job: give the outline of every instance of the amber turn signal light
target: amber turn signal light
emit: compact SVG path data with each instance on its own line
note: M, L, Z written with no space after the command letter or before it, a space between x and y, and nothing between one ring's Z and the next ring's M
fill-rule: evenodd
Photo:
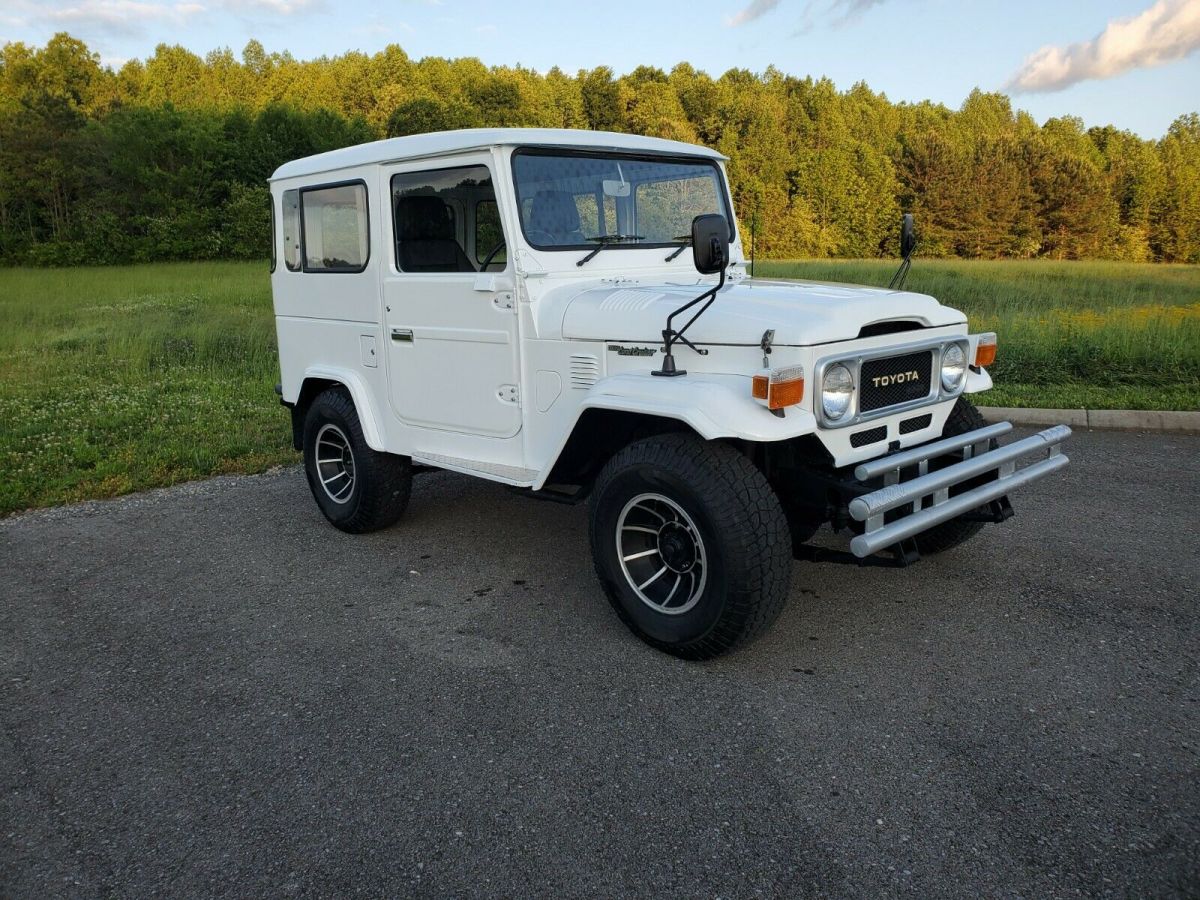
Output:
M752 395L756 400L764 401L769 409L776 410L795 405L802 401L804 394L804 386L803 367L793 366L755 375L752 380Z
M974 363L974 367L986 367L992 365L996 359L997 351L997 336L993 332L980 335L976 348Z

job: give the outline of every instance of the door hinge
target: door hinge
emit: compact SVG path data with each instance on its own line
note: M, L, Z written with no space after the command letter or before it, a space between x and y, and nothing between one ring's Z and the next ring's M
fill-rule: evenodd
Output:
M493 304L497 309L501 310L512 311L515 307L514 298L512 292L504 292L496 295L493 299Z
M519 388L515 385L507 384L499 387L497 391L497 396L500 401L505 403L520 406Z

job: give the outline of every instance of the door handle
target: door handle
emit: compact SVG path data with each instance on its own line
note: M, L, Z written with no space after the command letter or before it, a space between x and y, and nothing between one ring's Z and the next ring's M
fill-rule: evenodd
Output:
M411 329L391 328L391 339L395 342L405 342L412 343L414 339L413 331Z

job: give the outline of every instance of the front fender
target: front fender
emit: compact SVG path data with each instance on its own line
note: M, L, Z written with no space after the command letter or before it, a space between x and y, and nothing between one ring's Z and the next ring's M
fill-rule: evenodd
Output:
M580 417L587 409L601 409L644 414L683 421L705 440L732 438L760 442L780 441L814 432L817 426L812 411L789 407L782 418L774 415L751 396L751 380L750 376L699 373L668 377L628 373L603 378L592 387L581 403L575 418L534 485L535 490L542 486L569 440Z
M966 383L963 389L963 393L976 393L985 391L990 389L994 386L992 380L986 369L980 367L977 372L974 368L968 368Z

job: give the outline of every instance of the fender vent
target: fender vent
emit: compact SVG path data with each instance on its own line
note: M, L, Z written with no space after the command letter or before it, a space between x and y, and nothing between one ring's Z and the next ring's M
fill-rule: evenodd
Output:
M570 356L569 370L570 386L574 389L586 390L594 386L599 377L599 363L596 356L588 354L574 354Z

